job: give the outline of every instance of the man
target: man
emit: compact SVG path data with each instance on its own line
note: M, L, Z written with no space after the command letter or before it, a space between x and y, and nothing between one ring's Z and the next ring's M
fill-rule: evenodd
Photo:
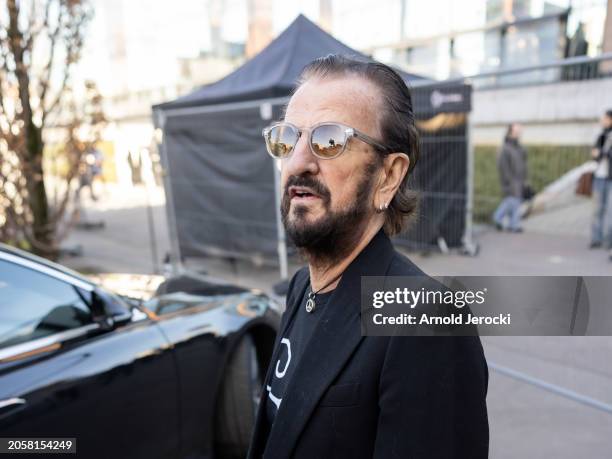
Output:
M520 144L520 140L521 128L520 124L514 123L508 126L504 142L498 154L497 160L500 182L503 197L502 201L494 213L493 218L496 228L501 231L504 227L504 220L508 215L509 219L508 230L512 232L523 232L520 223L520 208L527 177L527 158L525 149Z
M608 110L601 118L602 131L598 137L592 151L593 158L599 163L593 175L593 196L595 205L591 233L591 239L590 248L598 248L602 246L605 240L606 249L612 248L612 137L612 110Z
M249 458L434 458L438 457L481 458L488 455L488 425L485 399L488 374L482 348L478 337L362 337L359 323L361 276L398 276L423 275L422 271L394 250L388 236L401 231L405 219L416 211L416 197L407 187L407 178L417 162L419 146L409 90L395 71L381 64L360 62L337 56L328 56L308 64L286 109L285 120L263 131L270 154L281 159L283 192L281 210L286 230L309 263L290 282L285 311L266 380L249 453Z

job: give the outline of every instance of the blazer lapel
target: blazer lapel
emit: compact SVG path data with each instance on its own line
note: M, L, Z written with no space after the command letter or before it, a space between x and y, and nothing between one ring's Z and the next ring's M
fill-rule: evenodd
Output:
M290 457L300 435L318 402L325 391L337 376L362 339L360 323L360 304L361 276L385 275L393 254L393 248L391 242L381 230L345 271L338 286L334 291L314 332L307 344L303 355L297 365L273 424L264 452L264 457L275 458L283 458ZM296 301L301 301L302 295ZM292 311L294 315L297 307Z

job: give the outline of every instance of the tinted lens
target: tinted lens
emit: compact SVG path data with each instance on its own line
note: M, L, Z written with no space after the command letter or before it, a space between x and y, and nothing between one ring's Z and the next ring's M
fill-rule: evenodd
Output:
M346 141L345 129L340 126L331 124L315 127L312 133L312 147L316 155L322 158L332 158L340 154L344 148L344 145Z
M284 158L290 155L297 142L298 136L297 130L291 126L287 125L281 125L271 128L266 139L268 150L271 155L277 158Z

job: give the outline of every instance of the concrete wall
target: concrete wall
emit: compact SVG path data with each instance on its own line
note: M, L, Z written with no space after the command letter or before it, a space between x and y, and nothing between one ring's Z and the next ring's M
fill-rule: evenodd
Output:
M471 116L473 128L472 132L474 144L499 144L504 135L507 124L514 122L524 124L523 143L582 145L593 143L599 130L598 121L604 111L612 108L612 77L607 79L566 82L498 89L475 90L473 94L473 110Z

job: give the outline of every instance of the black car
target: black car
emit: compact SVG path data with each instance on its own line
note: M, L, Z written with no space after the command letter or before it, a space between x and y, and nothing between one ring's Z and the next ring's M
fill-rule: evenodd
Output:
M153 299L143 303L111 293L71 270L0 244L0 437L76 438L77 456L91 458L207 458L245 457L261 386L261 377L268 364L279 320L276 303L263 293L182 276L163 283Z

